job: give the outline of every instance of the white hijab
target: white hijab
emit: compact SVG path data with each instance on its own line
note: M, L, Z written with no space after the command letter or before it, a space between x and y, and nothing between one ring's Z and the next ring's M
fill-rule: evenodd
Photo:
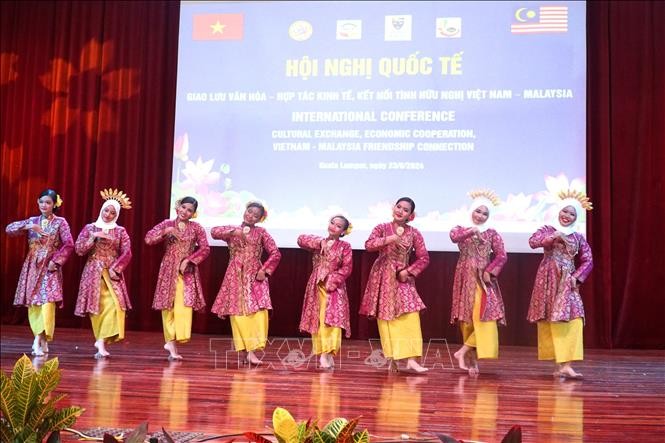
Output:
M470 209L470 216L472 224L472 227L476 227L480 232L484 232L491 227L490 219L493 211L495 207L492 202L488 198L481 196L474 198L471 204ZM485 206L488 210L489 214L487 220L482 224L475 224L473 221L473 213L479 206Z
M580 203L577 199L571 198L565 198L558 203L557 208L555 219L552 225L556 230L565 234L565 235L569 235L577 231L575 226L577 222L583 213L583 209ZM567 226L561 226L559 219L559 214L561 210L567 206L571 206L575 209L576 213L576 218L574 222Z
M115 228L117 226L116 222L119 217L120 210L120 206L119 202L113 199L109 199L104 202L101 208L98 218L96 222L95 221L93 225L101 229L108 230ZM110 205L114 207L116 211L116 216L112 221L107 223L103 219L102 215L105 208Z

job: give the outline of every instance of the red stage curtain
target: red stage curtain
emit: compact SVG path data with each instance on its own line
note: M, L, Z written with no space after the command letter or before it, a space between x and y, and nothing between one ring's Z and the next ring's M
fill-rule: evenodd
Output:
M47 185L59 190L65 203L60 214L67 218L76 237L85 224L95 220L102 203L97 191L107 187L122 188L132 199L135 208L122 212L119 222L131 233L134 257L126 275L135 308L128 316L128 329L160 331L160 314L150 309L162 248L145 246L144 233L168 214L172 157L179 3L163 1L109 2L21 1L0 3L0 143L2 147L0 222L4 225L37 213L36 196ZM665 164L663 69L665 7L662 2L589 2L588 7L588 191L596 206L590 217L589 236L597 266L582 291L587 311L586 342L588 346L665 348L664 308L662 279L665 274L665 243L656 226L665 214L661 170ZM508 327L499 330L503 344L535 344L535 327L525 320L532 285L540 255L512 254L500 278L508 317ZM310 259L303 250L283 250L283 260L271 283L274 307L270 330L272 336L299 336L297 328ZM417 285L428 308L422 315L424 336L458 341L457 329L449 325L450 295L457 253L431 253L431 266L423 273ZM0 233L1 323L25 323L27 310L12 307L15 285L26 250L25 239L11 239ZM58 326L88 327L90 321L73 316L73 307L84 260L74 256L65 267L65 308L57 313ZM228 261L227 248L216 248L201 268L207 305L213 301ZM354 314L375 255L354 250L354 271L348 282ZM228 335L229 323L204 313L194 317L194 332ZM376 323L352 315L353 338L377 337Z

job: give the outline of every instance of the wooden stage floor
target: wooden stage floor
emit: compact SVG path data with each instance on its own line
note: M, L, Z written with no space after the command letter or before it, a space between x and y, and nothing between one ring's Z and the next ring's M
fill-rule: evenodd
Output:
M92 332L88 330L58 328L49 358L58 357L63 374L57 392L69 394L59 405L76 404L86 409L73 428L81 430L97 427L132 428L147 420L150 431L160 430L203 433L207 435L231 434L248 431L268 432L274 407L286 407L298 421L315 418L322 424L335 417L361 417L359 427L368 429L374 441L401 440L406 434L410 440L432 440L438 432L464 440L498 442L514 423L522 426L523 442L648 442L665 441L665 351L607 350L586 350L586 360L575 367L586 376L581 382L552 378L553 363L536 361L536 349L524 347L502 347L500 361L481 362L481 374L475 379L454 368L445 341L435 341L425 346L428 375L420 376L388 372L378 352L379 341L345 341L335 371L318 370L315 359L307 360L311 346L306 338L274 338L264 354L264 364L257 368L239 365L229 337L196 335L191 342L178 348L185 358L182 362L167 362L160 332L128 332L126 341L110 346L111 358L95 361ZM32 340L28 326L2 326L0 360L3 372L8 373L21 353L29 353ZM459 346L450 344L451 353Z

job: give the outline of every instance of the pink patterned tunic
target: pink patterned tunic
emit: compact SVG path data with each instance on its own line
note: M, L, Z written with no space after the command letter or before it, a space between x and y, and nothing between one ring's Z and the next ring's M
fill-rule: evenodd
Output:
M312 235L300 235L298 239L298 246L313 253L313 269L307 284L299 329L310 334L318 333L319 326L319 291L318 286L320 282L331 282L337 288L328 293L328 301L325 310L325 325L332 327L339 327L345 329L345 334L348 339L351 335L350 326L350 309L345 281L352 272L352 249L349 243L341 240L335 241L325 255L321 254L321 243L325 238Z
M452 306L451 313L451 324L457 321L472 322L473 308L476 288L482 278L482 272L488 272L491 276L491 284L486 286L487 290L483 297L480 315L482 321L489 321L498 320L500 324L505 325L505 318L504 305L497 278L507 260L502 238L495 230L490 228L479 234L480 240L473 234L472 228L457 226L450 231L450 239L459 246L460 253L454 277Z
M584 237L576 232L564 237L564 243L555 240L556 229L551 226L544 226L531 236L529 243L532 249L544 247L544 256L538 269L528 312L527 319L532 322L543 320L550 321L568 321L585 316L583 304L578 288L574 281L583 282L588 276L593 266L592 252ZM579 268L575 269L575 256L578 256Z
M25 220L14 222L8 225L6 229L7 234L11 236L17 236L27 232L29 250L21 271L13 305L21 306L40 305L51 302L58 302L60 308L63 304L62 273L61 268L71 254L73 247L73 241L68 223L63 217L54 216L44 230L45 234L41 236L32 230L26 231L22 229L29 224L40 224L41 216L36 216ZM50 272L47 268L50 261L58 265L56 271Z
M366 316L383 320L393 320L406 313L416 312L426 308L416 290L414 278L418 276L429 264L429 256L422 235L417 229L407 225L402 237L408 241L408 246L405 250L399 243L385 244L385 238L395 233L393 223L384 223L375 227L365 243L366 251L379 251L379 255L372 267L362 301L359 313ZM406 268L410 275L407 281L403 283L398 281L397 273ZM409 265L411 251L415 251L416 259L413 263Z
M281 258L281 254L273 239L264 228L255 226L243 237L235 236L231 233L235 230L243 230L242 226L222 226L212 228L211 233L212 238L222 240L228 243L230 255L230 260L223 281L212 308L212 312L223 319L228 315L249 315L263 309L272 309L268 278L262 281L256 281L256 273L262 269L271 276L278 265ZM261 260L264 250L268 253L268 259L262 264Z
M108 231L112 239L95 238L91 234L102 230L93 224L89 224L84 227L76 241L75 246L76 253L81 256L88 255L81 279L75 311L75 315L82 316L89 314L99 314L100 304L100 284L102 277L102 273L104 269L115 271L120 278L117 280L110 279L113 291L117 297L120 308L124 311L132 308L122 273L132 258L130 239L124 227L118 226Z
M190 262L183 276L184 284L184 305L192 308L199 313L205 310L205 300L203 296L198 266L209 255L210 250L204 228L199 224L192 221L186 222L185 231L178 231L180 238L170 235L165 235L164 230L168 227L177 227L177 220L170 220L166 219L147 232L145 240L147 244L154 245L166 239L166 248L160 267L157 285L154 297L152 308L156 310L165 310L172 309L175 297L176 285L180 263L187 258Z

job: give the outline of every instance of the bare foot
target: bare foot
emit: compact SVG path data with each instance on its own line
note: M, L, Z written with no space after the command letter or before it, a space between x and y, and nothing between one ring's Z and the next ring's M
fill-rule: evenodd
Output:
M255 355L253 351L248 351L247 354L247 361L251 364L258 365L262 363L262 361Z
M41 335L36 335L32 347L32 355L39 356L43 356L44 354L41 347Z
M428 368L426 368L420 365L415 359L411 358L409 358L407 362L406 368L413 371L417 373L423 373L428 371Z
M172 361L175 360L181 360L184 358L179 354L178 354L176 346L174 341L169 341L164 345L164 349L168 351L169 355L168 359Z
M558 374L561 377L573 379L579 379L583 378L583 374L576 372L569 364L565 364L560 367Z
M110 355L110 353L106 350L104 340L100 339L96 341L94 345L98 352L102 357L106 357Z
M41 349L44 354L48 354L49 353L48 342L46 339L47 338L40 335L41 345Z
M469 375L473 376L477 376L479 374L479 370L478 363L476 355L475 350L472 349L468 354L469 360L468 371Z
M332 368L334 368L335 364L334 357L332 354L327 354L327 357L329 365Z
M319 361L320 367L324 369L328 369L331 367L330 363L328 359L328 354L324 353L323 352L320 356Z
M466 364L465 360L465 356L467 352L470 348L468 346L464 345L461 349L454 353L453 356L457 359L459 368L463 370L469 370L469 368Z

